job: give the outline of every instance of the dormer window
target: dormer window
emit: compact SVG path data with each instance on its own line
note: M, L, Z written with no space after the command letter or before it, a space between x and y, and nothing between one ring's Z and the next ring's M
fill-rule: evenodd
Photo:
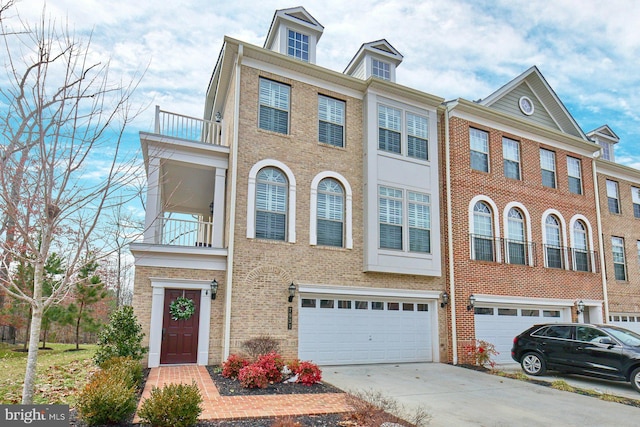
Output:
M309 62L309 36L289 29L288 32L288 49L287 51L288 55L306 62Z
M388 81L391 79L390 64L386 62L380 61L376 59L372 59L372 76L380 78Z

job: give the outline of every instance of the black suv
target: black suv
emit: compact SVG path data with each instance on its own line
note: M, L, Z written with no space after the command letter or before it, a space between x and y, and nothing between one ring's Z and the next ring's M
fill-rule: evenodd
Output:
M512 358L521 365L525 373L532 375L541 375L548 369L569 373L574 373L621 381L629 381L636 391L640 392L640 335L620 327L608 325L576 324L572 323L568 324L555 323L534 326L514 338L511 354Z

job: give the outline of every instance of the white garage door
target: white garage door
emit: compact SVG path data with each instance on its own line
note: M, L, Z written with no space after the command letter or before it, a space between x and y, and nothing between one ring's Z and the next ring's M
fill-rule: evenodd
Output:
M615 325L632 331L640 334L640 315L618 314L611 314L609 317L609 324Z
M514 337L535 324L567 321L563 317L564 310L558 308L540 307L523 308L510 306L484 307L476 305L474 309L475 330L476 338L493 344L499 353L494 359L498 363L514 363L511 357L511 350Z
M373 299L362 296L355 297L337 296L320 296L316 297L303 295L300 300L299 317L299 358L303 360L311 360L319 364L350 364L412 362L432 361L432 333L431 308L428 301L392 300Z

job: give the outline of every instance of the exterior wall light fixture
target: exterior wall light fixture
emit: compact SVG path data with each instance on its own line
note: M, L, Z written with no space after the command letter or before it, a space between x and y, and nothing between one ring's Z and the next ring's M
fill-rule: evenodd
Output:
M216 298L218 287L218 283L216 279L214 278L210 285L211 291L211 299L213 300L217 299Z
M443 308L449 304L449 294L446 292L448 291L444 291L441 297L442 299L442 301L440 305L442 309Z
M472 293L469 297L467 308L467 311L471 311L474 307L476 300L475 296Z
M577 310L576 310L578 315L584 312L585 306L584 302L581 299L577 304Z
M288 302L290 303L292 302L295 295L296 289L296 287L294 283L293 282L289 285L288 290L289 291Z

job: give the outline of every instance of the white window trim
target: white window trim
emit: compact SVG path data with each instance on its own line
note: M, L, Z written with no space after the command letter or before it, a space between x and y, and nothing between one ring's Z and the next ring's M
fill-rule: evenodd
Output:
M573 228L575 223L579 220L583 222L586 226L588 246L587 250L588 250L590 254L591 264L591 272L595 272L596 265L594 245L593 238L593 232L591 224L585 216L580 214L576 214L571 218L569 223L570 237L570 246L573 250L575 248L574 235Z
M315 55L312 62L312 44L314 40L313 36L306 32L302 31L297 28L293 27L287 27L284 33L285 37L285 52L288 57L296 59L307 63L315 63ZM302 59L292 55L289 55L288 51L289 45L288 46L289 40L289 31L303 35L308 37L308 48L307 52L308 58L307 60Z
M353 249L352 226L352 217L353 213L352 202L352 190L346 178L337 172L329 171L323 171L314 177L311 183L310 208L310 222L309 226L310 240L310 245L317 245L317 200L318 186L321 181L326 178L331 178L335 179L341 183L345 191L345 249Z
M532 241L531 219L530 215L528 211L524 205L518 202L509 202L505 207L503 213L503 219L504 235L507 240L508 238L508 222L509 220L508 215L511 209L515 208L524 214L526 240L525 244L528 248L527 253L528 258L527 261L527 265L532 266L534 265L534 258L531 250L530 245Z
M548 267L546 251L544 248L547 244L546 220L549 215L554 215L560 222L560 234L563 256L563 269L567 270L569 268L568 259L568 254L566 249L568 246L567 241L566 228L566 222L564 218L560 212L554 209L547 209L543 214L541 218L542 242L543 244L544 267Z
M247 209L247 232L246 237L251 239L255 238L255 206L256 184L257 175L260 170L266 167L274 167L280 169L287 176L289 188L288 194L287 221L288 225L287 236L288 243L295 243L296 239L295 229L296 217L295 219L296 193L296 183L294 175L290 168L280 161L272 159L265 159L254 164L249 173L248 182Z
M478 195L471 199L468 209L469 234L473 234L474 228L474 208L477 202L481 201L486 203L491 207L493 219L493 225L494 233L493 238L495 242L500 242L500 230L501 230L499 218L499 211L494 201L486 195ZM495 250L495 262L502 262L502 250ZM470 259L475 259L474 256L473 243L471 243L470 250ZM499 244L495 244L496 249L499 248Z

